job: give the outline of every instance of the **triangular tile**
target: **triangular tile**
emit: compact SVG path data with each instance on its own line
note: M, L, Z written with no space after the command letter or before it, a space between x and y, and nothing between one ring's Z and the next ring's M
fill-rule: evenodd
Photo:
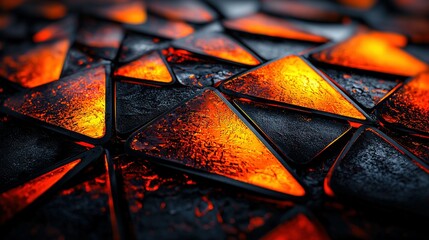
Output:
M101 66L72 75L50 84L26 91L15 95L5 101L4 106L9 113L21 117L35 119L49 125L61 128L69 131L71 136L81 137L85 137L87 141L94 142L104 141L109 136L109 126L110 118L109 105L106 99L110 97L108 86L108 79L106 76L107 69L103 66Z
M157 50L152 52L137 59L118 68L114 73L115 76L118 76L130 78L138 80L142 80L160 83L167 84L173 83L174 80L168 68L166 63L161 55Z
M217 61L214 59L204 58L185 50L169 48L163 51L167 61L171 67L178 81L182 84L186 86L206 87L214 85L221 81L225 80L230 77L246 70L245 67L227 63L221 61Z
M213 10L206 6L203 2L199 1L191 0L183 0L179 1L173 0L159 0L157 1L152 1L148 2L148 9L157 14L166 18L173 20L179 20L184 21L201 24L213 21L217 18L217 14Z
M241 18L224 21L224 25L228 28L233 30L240 31L255 34L288 39L307 41L314 42L323 43L329 41L325 37L319 36L305 31L300 29L292 23L285 20L269 16L269 15L259 13Z
M225 91L260 99L272 101L279 103L297 106L327 113L365 121L367 119L364 113L350 102L344 95L335 88L333 84L329 82L316 72L306 61L299 57L292 55L273 61L224 83L222 87Z
M116 101L115 105L116 111L116 129L121 134L125 134L130 133L137 128L147 123L166 111L172 108L178 104L188 99L202 91L202 89L189 87L152 87L124 82L116 81Z
M207 32L203 31L183 39L178 40L173 43L175 47L187 50L194 53L212 56L221 59L246 65L257 65L261 63L258 59L242 46L226 34L218 32Z
M260 191L281 196L285 194L294 197L303 197L306 192L290 171L282 164L274 152L232 109L223 97L214 90L208 89L202 93L181 106L152 122L147 126L139 130L128 139L128 146L133 152L157 159L161 163L173 166L180 166L186 171L212 179L229 183L246 188Z
M191 25L184 22L178 21L171 21L164 19L152 16L150 16L144 24L134 25L126 25L126 28L136 32L147 34L170 39L175 39L184 37L189 35L194 32L194 27Z
M0 76L25 88L32 88L57 80L60 76L67 53L71 42L67 39L57 41L38 45L30 48L4 55L0 60Z
M403 210L427 216L429 215L429 211L427 207L427 200L429 197L429 177L428 170L405 150L394 143L391 139L381 132L373 128L361 127L338 158L329 173L326 180L325 191L330 195L335 195L353 200L361 204L363 201L379 207L393 208L396 214L398 210Z
M386 101L382 104L378 112L382 119L396 128L399 127L413 130L429 135L429 72L425 72L417 76L406 83Z
M35 31L35 32L32 38L34 42L44 42L57 39L68 38L72 37L72 35L76 29L77 25L77 19L73 15L62 20L47 24L43 24L42 26L37 26L36 24Z
M265 104L261 104L245 101L235 100L234 102L264 134L289 160L299 164L305 164L309 162L314 158L322 153L329 146L335 142L339 138L350 130L351 128L348 122L344 120L329 119L325 117L317 116L297 111L292 111L287 109L269 106Z
M428 69L429 69L428 65L409 54L405 51L398 47L398 39L396 36L393 40L389 35L377 34L377 32L362 32L338 44L311 55L313 59L322 62L347 67L376 72L405 76L413 76Z
M141 24L145 22L147 17L145 4L141 1L131 1L123 3L114 4L97 7L93 12L98 16L114 21L126 24Z
M355 100L361 104L365 109L371 110L395 89L401 83L403 79L399 77L387 76L379 76L379 74L371 74L370 72L358 71L353 69L341 68L336 68L322 64L315 63L315 66L346 92Z
M12 217L17 213L33 202L38 198L57 182L66 174L72 169L82 160L77 159L75 160L55 169L33 179L17 187L11 189L7 191L0 194L0 223L4 222Z
M122 43L122 45L118 55L118 62L123 63L129 62L136 59L141 56L151 51L164 48L168 46L169 42L155 37L139 34L128 32Z

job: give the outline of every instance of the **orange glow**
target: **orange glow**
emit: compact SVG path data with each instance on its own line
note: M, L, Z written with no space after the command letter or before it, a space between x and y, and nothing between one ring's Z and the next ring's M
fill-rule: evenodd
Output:
M225 89L250 96L303 107L362 120L367 118L339 92L303 60L297 56L288 56L270 63L245 74L232 79L223 85Z
M198 23L204 23L209 22L214 20L215 18L214 12L209 9L202 3L197 1L187 0L182 0L180 1L152 1L148 4L148 8L152 11L160 15L169 19L176 20L180 20Z
M153 17L149 17L146 23L141 25L135 26L131 26L131 28L145 32L153 35L173 39L182 38L188 36L194 32L194 28L190 25L184 22L176 21L170 21L158 18Z
M226 35L221 33L213 32L203 32L196 35L189 36L187 39L183 39L183 43L178 46L188 50L194 52L202 54L206 54L212 56L222 59L247 65L256 65L260 64L260 61L237 43L233 39Z
M167 83L172 83L173 79L165 63L158 52L155 51L127 64L118 68L115 72L116 76L130 77L131 78L147 80L158 82Z
M154 122L149 126L132 136L130 144L131 149L142 152L147 155L160 158L202 171L212 173L242 182L275 191L295 196L305 196L305 190L298 182L261 141L213 90L206 90L201 94Z
M428 65L422 62L396 46L401 43L397 36L386 40L389 35L385 34L382 35L371 33L358 33L353 37L339 44L312 55L316 60L332 64L359 69L406 76L413 76L428 69Z
M19 6L26 1L24 0L13 0L15 1L7 0L0 0L0 9L7 10L11 10Z
M31 180L24 184L0 194L0 209L2 213L0 216L0 222L4 222L9 219L17 213L33 202L44 193L51 187L56 183L66 174L78 164L82 160L78 159L65 165Z
M70 43L66 38L62 40L47 44L39 45L20 54L13 54L4 56L0 61L0 76L20 85L27 88L31 88L57 80L60 76L67 53Z
M425 72L416 77L391 96L384 105L381 111L381 115L383 119L390 123L403 125L408 128L417 130L429 133L429 72Z
M308 41L315 42L324 42L328 41L326 38L309 33L299 29L291 23L285 20L269 16L261 13L256 14L237 19L229 20L224 22L225 26L229 28L234 30L269 36L274 37L286 38L291 39Z
M341 4L356 8L364 9L368 9L372 7L376 2L376 0L338 0Z
M147 17L144 3L140 1L136 1L132 2L120 4L117 4L103 8L98 9L99 14L104 17L106 17L112 20L128 24L141 24L145 22Z
M261 239L266 240L299 240L303 239L310 240L326 240L330 239L321 227L316 223L311 220L303 213L299 213L291 219L283 223L270 232Z
M104 48L115 48L115 49L119 48L123 37L124 33L122 29L119 25L113 24L107 24L95 22L89 22L91 27L82 28L78 33L78 42L91 47Z
M70 28L74 28L75 24L75 22L73 18L67 18L65 20L51 24L50 24L43 28L33 35L33 41L36 42L43 42L60 38L64 38L69 37L70 33Z
M39 12L45 18L53 20L55 19L59 19L63 17L67 14L67 8L62 3L56 2L46 2L42 3L38 3L34 5L36 11Z
M106 129L105 123L106 99L106 91L105 86L106 82L105 71L104 67L99 67L76 74L70 76L42 87L34 89L26 93L19 94L7 99L4 105L8 108L23 115L34 118L47 123L94 138L100 138L104 136Z

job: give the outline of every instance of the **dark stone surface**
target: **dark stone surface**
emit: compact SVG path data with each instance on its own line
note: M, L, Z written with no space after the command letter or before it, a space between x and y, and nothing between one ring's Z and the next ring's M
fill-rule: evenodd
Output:
M122 42L122 46L119 53L118 62L128 62L133 60L143 55L148 52L156 49L160 49L167 46L168 42L160 39L139 34L132 33L128 33Z
M374 108L383 98L387 94L396 86L401 82L400 80L395 78L386 76L382 78L373 75L355 71L356 70L338 69L320 64L316 64L316 67L333 80L339 85L353 98L363 106L368 109Z
M418 166L409 158L397 150L389 143L380 137L371 130L365 130L358 138L351 148L343 158L339 160L331 176L330 185L333 191L340 196L347 196L356 200L362 200L380 207L393 207L398 209L402 209L427 216L429 215L429 211L427 207L427 200L429 197L429 174L423 169Z
M200 57L185 50L169 49L164 51L164 54L168 62L180 83L186 86L191 86L202 87L211 86L230 77L246 70L247 68L224 63L223 62L210 59L205 59Z
M173 87L157 88L134 84L121 82L116 82L116 128L121 133L128 133L136 128L145 124L162 113L172 108L181 102L190 98L201 90L197 88L183 87Z
M12 184L15 184L22 179L26 179L32 175L38 173L60 161L85 151L85 148L66 140L61 136L52 133L47 130L37 128L9 122L4 122L0 121L0 151L0 189L6 188Z
M270 37L254 35L242 33L235 33L238 39L240 39L247 46L258 54L258 55L267 60L278 58L283 56L302 53L320 45L321 44L309 42L281 39L270 38Z
M350 127L347 121L343 121L320 117L288 110L280 108L265 106L261 104L251 103L240 101L236 101L237 104L243 111L275 144L282 152L282 153L290 158L296 163L307 163L310 161L326 147L347 131Z
M76 48L71 48L68 53L66 60L64 64L61 76L62 77L68 76L78 72L78 71L93 67L99 66L104 64L108 64L111 62L96 57L92 57L87 55Z

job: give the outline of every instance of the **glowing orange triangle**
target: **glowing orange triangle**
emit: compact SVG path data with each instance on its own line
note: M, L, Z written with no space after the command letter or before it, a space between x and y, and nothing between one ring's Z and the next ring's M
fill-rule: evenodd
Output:
M28 182L17 187L0 194L0 212L3 212L0 216L0 222L3 222L10 218L40 197L44 193L62 178L66 174L78 164L82 160L78 159L53 170L33 179Z
M257 65L261 63L257 58L231 38L223 33L215 32L201 32L179 40L174 43L176 47L184 49L199 54L203 54L215 57L221 59L246 65Z
M102 66L78 73L49 84L15 95L5 101L4 106L12 112L41 121L91 138L98 139L104 137L106 132L106 69Z
M312 58L322 62L359 69L384 73L406 76L413 76L428 69L429 69L428 65L417 59L400 48L399 46L404 45L397 36L374 32L367 32L365 33L359 33L347 40L341 43L316 53L312 54Z
M145 128L140 130L129 139L129 147L133 150L149 156L165 160L165 161L208 173L273 191L298 197L305 196L305 190L289 171L284 166L267 146L246 124L239 116L234 113L225 101L213 90L208 89L186 103L156 120Z
M144 80L157 82L164 83L172 83L173 79L166 64L159 53L155 51L151 53L143 56L138 59L118 68L115 72L115 75L125 77Z
M324 37L320 36L309 33L299 29L289 22L285 20L272 17L261 13L257 13L252 15L241 18L236 19L228 20L224 22L225 26L231 29L242 31L254 34L266 35L267 36L276 37L299 40L315 42L319 42L323 43L329 41Z
M222 87L226 90L257 98L274 101L338 115L361 120L367 119L362 112L350 102L326 80L321 76L301 58L297 56L288 56L283 58L269 63L245 74L232 79L225 83Z
M102 7L97 9L97 13L101 16L119 22L127 24L141 24L145 22L147 17L145 4L140 1L131 1L133 2L128 2L121 4L115 4L111 6Z
M59 79L68 50L70 43L71 42L67 39L39 45L22 53L7 55L0 59L0 76L20 85L26 88L33 88Z

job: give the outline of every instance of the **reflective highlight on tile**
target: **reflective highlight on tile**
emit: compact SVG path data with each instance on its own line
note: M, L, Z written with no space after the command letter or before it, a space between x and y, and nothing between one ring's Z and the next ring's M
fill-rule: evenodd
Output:
M316 53L312 54L313 58L319 61L331 64L365 70L404 76L413 76L428 69L429 66L396 46L398 43L398 37L386 38L386 35L380 35L376 33L371 32L367 33L359 33L345 41Z
M166 38L173 39L185 37L193 33L195 29L191 25L184 22L178 21L171 21L156 17L150 15L147 20L144 24L136 25L129 25L125 27L132 30L138 32L144 33Z
M352 118L362 120L366 119L362 112L347 100L344 96L313 69L301 58L297 56L288 56L281 59L273 61L256 69L228 81L222 86L225 90L261 99L269 100L281 103L289 104Z
M429 72L425 72L417 76L407 83L390 97L381 107L380 112L380 116L388 123L429 134Z
M19 52L18 51L8 55L3 56L0 61L0 76L13 82L18 84L23 87L28 88L32 88L57 80L60 76L67 53L70 43L66 38L55 42L37 45Z
M30 91L18 94L6 100L4 106L12 111L25 116L33 118L64 129L93 138L101 138L105 135L106 129L106 79L104 67L98 67L69 76L53 83Z
M172 83L173 79L164 61L157 50L153 52L143 56L138 59L124 65L118 68L115 72L115 76L119 76L132 78L163 83Z
M305 196L305 190L267 147L246 125L213 90L208 90L155 121L145 128L140 130L129 139L130 148L134 151L142 153L147 156L159 158L169 162L185 166L195 170L200 171L233 179L237 181L293 196Z
M53 170L29 181L15 188L9 190L0 194L0 212L2 213L0 218L0 222L4 222L20 211L39 197L57 182L80 162L80 158Z
M225 34L217 32L201 32L196 34L180 40L174 43L176 47L185 49L195 53L204 54L225 60L240 63L246 65L256 65L261 64L259 60L230 37Z
M229 20L225 21L224 24L227 28L235 30L254 34L258 34L272 37L276 37L290 39L324 43L328 41L325 37L319 36L306 32L289 22L285 20L269 16L261 13L256 14L252 15L241 18Z
M175 74L178 81L185 86L205 87L212 86L234 75L246 70L247 68L210 59L204 58L185 50L170 48L162 51Z

